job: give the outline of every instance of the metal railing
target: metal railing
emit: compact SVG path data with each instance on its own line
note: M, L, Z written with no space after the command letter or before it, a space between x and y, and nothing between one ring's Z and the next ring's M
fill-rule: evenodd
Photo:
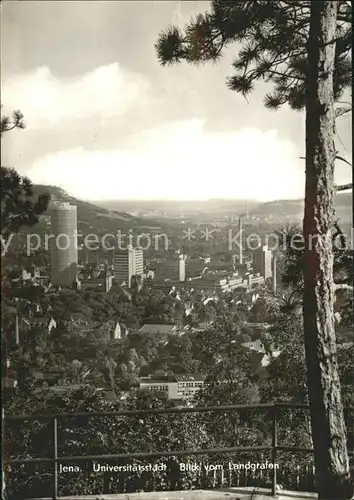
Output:
M17 416L3 416L3 423L18 421L52 421L53 458L21 458L3 459L3 466L30 464L44 464L49 463L53 464L52 481L52 500L58 500L58 463L89 462L103 460L119 460L145 458L172 457L237 452L271 451L273 464L272 473L272 485L271 492L273 497L277 497L277 469L274 465L277 461L278 451L298 453L313 453L313 448L308 448L292 446L283 446L278 444L278 413L279 409L309 410L309 405L279 403L281 404L222 405L206 407L186 407L180 408L128 410L108 412L88 412L82 413L78 412L43 415ZM237 411L238 413L245 410L271 410L272 418L272 444L260 446L240 446L225 448L216 448L193 450L159 451L149 452L100 455L72 456L58 457L58 421L67 418L77 418L84 417L88 418L128 416L192 413L219 412Z

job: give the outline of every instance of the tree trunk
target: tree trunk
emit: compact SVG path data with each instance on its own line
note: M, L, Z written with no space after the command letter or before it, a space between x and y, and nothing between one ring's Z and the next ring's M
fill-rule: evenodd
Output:
M310 30L308 48L308 61L306 115L306 179L304 224L305 254L303 314L308 387L311 410L312 435L315 453L316 475L317 488L320 499L346 499L352 497L352 487L350 478L345 425L338 370L333 306L334 302L333 257L331 237L331 226L334 204L334 173L335 151L334 138L335 116L333 90L333 78L335 45L334 41L336 29L338 1L312 1L311 6Z

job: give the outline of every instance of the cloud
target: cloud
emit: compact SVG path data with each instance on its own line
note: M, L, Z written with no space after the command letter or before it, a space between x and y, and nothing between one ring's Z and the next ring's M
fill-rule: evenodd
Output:
M195 119L165 125L143 131L133 137L125 149L105 151L79 148L47 155L36 162L28 169L28 175L34 182L58 185L79 198L88 199L163 199L203 199L221 197L253 198L263 200L270 200L276 198L292 198L302 196L304 187L304 171L299 165L299 161L294 144L289 141L280 139L276 131L263 132L254 128L244 129L230 133L218 133L205 131L203 120Z
M125 114L130 108L136 106L137 100L143 101L149 89L149 81L142 76L124 70L117 62L111 65L99 67L92 71L76 78L66 79L59 79L53 75L48 67L41 67L30 73L15 76L2 83L2 100L6 107L4 112L10 112L14 109L20 109L24 115L27 123L31 130L35 128L42 128L64 122L69 122L77 120L102 120Z

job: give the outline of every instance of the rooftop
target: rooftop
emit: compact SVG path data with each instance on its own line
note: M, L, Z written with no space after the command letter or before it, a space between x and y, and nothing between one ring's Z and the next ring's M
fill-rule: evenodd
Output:
M139 332L146 333L160 333L164 334L171 333L175 328L176 327L172 324L144 324L139 330Z
M175 375L168 375L170 376L165 375L161 376L146 377L141 377L140 380L140 384L154 384L154 383L158 384L172 382L176 382L176 378Z
M176 379L179 381L204 381L206 377L206 375L204 374L188 374L184 375L176 375Z
M266 351L265 350L263 342L259 339L255 340L257 341L246 342L241 344L241 346L254 351L265 354Z
M165 373L160 375L156 373L150 377L143 377L140 379L141 383L157 383L166 382L187 381L204 381L207 375L203 374L185 374L185 375L169 373Z

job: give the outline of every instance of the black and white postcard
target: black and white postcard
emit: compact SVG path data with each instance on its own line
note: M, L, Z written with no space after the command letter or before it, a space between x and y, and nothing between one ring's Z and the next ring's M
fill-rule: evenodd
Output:
M6 500L264 500L268 498L341 500L353 498L353 418L354 414L353 341L352 78L352 2L303 0L109 1L2 0L1 4L1 240L2 262L2 497Z

